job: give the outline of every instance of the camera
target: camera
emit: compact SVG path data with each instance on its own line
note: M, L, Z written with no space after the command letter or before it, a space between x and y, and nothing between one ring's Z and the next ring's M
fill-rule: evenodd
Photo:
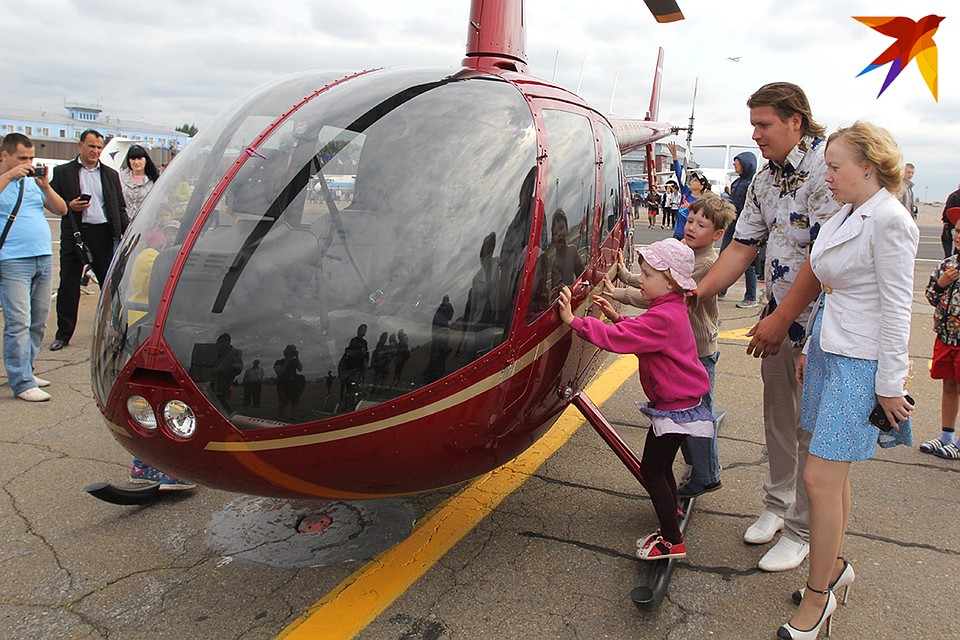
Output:
M47 166L35 166L30 168L30 173L29 171L28 176L37 177L46 177L47 173Z

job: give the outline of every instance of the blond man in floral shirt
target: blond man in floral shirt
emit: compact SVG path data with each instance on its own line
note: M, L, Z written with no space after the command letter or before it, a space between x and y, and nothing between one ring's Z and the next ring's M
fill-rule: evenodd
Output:
M698 287L698 295L708 297L733 284L753 261L760 247L766 244L766 285L767 305L763 315L770 314L784 300L808 255L820 228L839 208L824 179L826 172L823 156L825 128L813 120L808 100L799 86L779 81L761 87L747 100L754 139L767 162L751 182L743 210L737 224L733 240ZM763 382L765 439L769 460L769 472L764 484L764 510L743 536L749 544L767 544L783 528L784 534L757 564L764 571L785 571L798 567L809 553L809 513L802 479L811 435L800 427L800 388L794 375L805 337L805 323L811 309L807 308L794 321L784 324L769 317L754 328L749 353L764 358L760 369Z

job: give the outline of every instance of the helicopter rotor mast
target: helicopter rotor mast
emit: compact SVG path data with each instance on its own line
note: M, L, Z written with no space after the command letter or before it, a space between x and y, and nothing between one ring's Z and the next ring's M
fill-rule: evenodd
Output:
M526 39L524 14L522 0L472 0L469 19L466 57L462 62L463 66L469 68L487 68L492 67L521 72L527 72Z
M523 0L471 0L466 57L462 62L464 67L475 68L497 67L520 72L527 72L526 38ZM657 22L666 23L685 19L675 0L643 0Z

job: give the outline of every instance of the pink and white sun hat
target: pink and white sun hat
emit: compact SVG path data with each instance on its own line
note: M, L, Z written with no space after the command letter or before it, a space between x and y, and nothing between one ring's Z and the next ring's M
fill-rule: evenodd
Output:
M692 248L673 238L669 238L654 243L639 250L640 256L654 269L660 271L669 271L674 280L687 292L696 291L697 285L692 276L694 268L695 258Z

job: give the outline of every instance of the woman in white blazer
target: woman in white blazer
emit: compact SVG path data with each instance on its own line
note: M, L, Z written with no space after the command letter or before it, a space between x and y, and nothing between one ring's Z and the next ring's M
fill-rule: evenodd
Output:
M781 322L819 296L818 312L811 316L808 342L796 373L804 386L800 425L813 434L804 479L810 505L810 569L806 588L793 594L800 606L790 622L779 628L777 636L786 640L815 638L838 605L832 590L844 587L847 591L855 578L852 565L843 558L844 537L851 508L849 476L851 462L870 458L879 445L912 444L909 416L913 407L904 397L909 365L907 345L910 329L914 266L919 238L918 227L896 197L901 185L902 156L892 135L884 129L862 121L831 134L825 151L826 179L835 198L847 204L821 228L809 258L786 299L775 312ZM885 434L870 422L869 416L878 404L894 429Z

